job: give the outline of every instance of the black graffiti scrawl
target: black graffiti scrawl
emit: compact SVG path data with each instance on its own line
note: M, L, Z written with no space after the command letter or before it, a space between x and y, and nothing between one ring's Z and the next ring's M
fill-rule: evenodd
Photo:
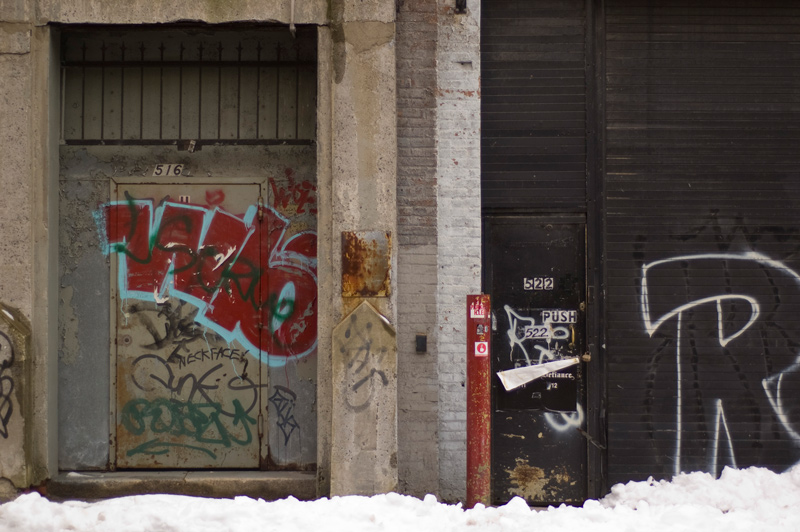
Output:
M0 330L0 436L7 440L9 433L9 424L13 411L12 395L14 388L14 381L10 373L10 369L13 365L15 356L13 346L9 337Z
M285 446L289 441L291 436L295 429L300 429L299 425L293 413L297 399L297 394L287 387L276 385L274 391L268 400L274 405L278 418L277 425L283 433Z

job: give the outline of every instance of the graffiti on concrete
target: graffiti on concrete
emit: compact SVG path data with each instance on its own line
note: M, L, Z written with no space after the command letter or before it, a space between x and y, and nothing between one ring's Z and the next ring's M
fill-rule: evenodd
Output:
M389 349L386 344L385 337L386 324L381 321L385 319L376 312L361 312L357 310L349 316L343 335L340 351L343 357L345 373L345 400L348 407L357 412L363 411L369 407L380 390L389 384Z
M317 342L316 232L305 231L286 237L289 220L270 207L253 206L241 217L217 208L173 202L166 199L157 205L151 199L135 199L126 193L126 200L104 204L95 213L105 254L119 254L119 297L162 303L172 298L192 304L199 309L192 321L217 333L229 343L237 341L253 355L272 366L279 366L314 352Z
M302 214L308 212L312 214L317 214L316 199L316 186L307 180L300 181L296 181L294 169L288 168L284 172L288 183L285 185L278 184L274 178L270 178L269 182L272 193L273 203L276 208L285 209L292 205L296 206L296 214Z
M10 338L0 330L0 436L7 440L9 433L9 425L13 411L12 395L14 388L14 381L9 371L14 363L14 349Z
M284 438L284 445L288 444L291 436L295 429L300 429L299 424L293 413L297 398L297 394L287 387L276 385L275 390L269 399L275 408L277 415L277 426L282 431Z

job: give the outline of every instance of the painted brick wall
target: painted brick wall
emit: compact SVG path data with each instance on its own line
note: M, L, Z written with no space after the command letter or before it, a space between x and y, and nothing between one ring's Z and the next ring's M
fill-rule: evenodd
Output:
M398 156L397 181L398 235L398 468L401 491L417 496L438 492L438 465L437 410L438 394L436 332L437 242L436 169L435 121L436 117L436 49L437 27L436 0L404 0L397 15L396 63L397 67ZM418 334L427 336L427 352L417 354L415 340Z
M465 384L466 364L465 317L466 295L480 293L481 236L480 213L480 58L479 53L480 25L480 2L469 0L467 15L454 14L454 0L439 0L439 30L437 52L438 87L436 91L438 156L438 231L439 239L438 262L439 396L439 447L440 497L449 501L465 498L466 492L466 391Z

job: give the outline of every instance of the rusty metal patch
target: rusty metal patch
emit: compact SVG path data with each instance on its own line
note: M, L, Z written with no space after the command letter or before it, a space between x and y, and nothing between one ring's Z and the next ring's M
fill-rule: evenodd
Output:
M342 297L386 297L390 295L391 232L370 231L356 232L342 232Z
M508 489L509 495L522 497L532 504L554 501L562 501L567 500L563 495L568 486L573 486L577 483L570 478L568 471L565 467L559 466L548 472L541 468L529 465L528 459L516 458L516 466L513 470L505 469L511 483L517 486Z

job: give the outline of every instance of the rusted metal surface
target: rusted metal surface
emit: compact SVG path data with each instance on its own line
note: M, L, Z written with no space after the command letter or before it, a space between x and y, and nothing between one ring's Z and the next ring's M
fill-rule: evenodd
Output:
M565 489L577 483L570 477L568 469L563 466L557 466L549 471L529 464L527 459L516 458L516 466L512 469L506 469L505 471L513 487L509 489L509 495L518 496L535 503L557 499Z
M471 508L477 503L490 504L491 472L491 396L490 375L491 371L490 346L491 332L490 297L483 295L467 295L467 480L467 507Z
M390 295L391 232L368 231L366 232L342 232L342 297L385 297Z

